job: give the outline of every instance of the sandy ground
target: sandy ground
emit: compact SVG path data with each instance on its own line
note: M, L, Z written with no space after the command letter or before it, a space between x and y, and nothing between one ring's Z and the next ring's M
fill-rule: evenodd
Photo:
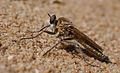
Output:
M53 0L10 0L12 1L6 0L0 0L0 73L120 73L120 0L61 0L57 1ZM46 22L49 20L47 13L54 14L56 14L57 18L61 17L61 16L65 17L69 19L73 22L73 25L81 31L88 35L88 36L100 45L104 50L104 54L109 57L109 59L114 63L112 64L107 64L94 59L86 56L87 60L93 64L97 65L104 69L105 70L101 70L100 68L93 67L89 65L87 65L81 57L66 51L67 50L61 49L58 47L54 48L52 51L45 56L41 56L58 41L53 35L43 34L38 37L34 39L28 40L24 40L19 43L15 42L18 40L23 37L28 37L36 35L38 33L28 33L25 31L29 30L34 31L38 30L49 23Z

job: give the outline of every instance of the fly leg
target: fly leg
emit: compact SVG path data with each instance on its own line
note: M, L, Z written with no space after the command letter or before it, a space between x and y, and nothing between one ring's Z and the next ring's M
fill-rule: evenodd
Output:
M46 25L46 26L42 28L38 31L28 31L32 33L40 32L40 33L35 36L27 38L21 38L20 41L26 39L32 39L37 37L43 33L45 33L53 35L57 33L57 30L50 32L52 31L47 31L43 29L50 27L50 25ZM45 31L43 31L43 30L44 30ZM41 32L41 31L42 31L42 32Z
M44 57L48 52L49 52L55 47L61 43L66 40L69 40L73 38L64 38L66 39L62 39L57 43L51 47L48 51L43 54Z
M43 54L44 57L48 52L49 52L55 47L60 44L63 40L60 40L60 41L51 47L48 51Z
M46 26L42 28L38 31L29 31L29 30L26 32L35 33L40 32L46 28L50 27L50 25L46 25Z
M41 35L42 33L46 33L52 35L56 34L56 32L47 31L43 31L41 32L35 36L26 38L21 38L20 40L28 39L32 39L37 37Z

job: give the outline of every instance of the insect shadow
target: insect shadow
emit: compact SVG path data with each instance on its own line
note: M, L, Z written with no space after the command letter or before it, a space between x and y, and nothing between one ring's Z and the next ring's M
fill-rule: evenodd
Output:
M84 52L82 53L88 56L88 57L93 58L96 60L98 60L102 62L108 63L110 62L106 61L100 59L96 57L92 54L86 49L82 47L81 46L79 50L75 45L68 45L62 44L61 50L62 49L63 49L67 51L68 53L78 55L80 52L81 51ZM80 49L81 49L81 50L80 50Z

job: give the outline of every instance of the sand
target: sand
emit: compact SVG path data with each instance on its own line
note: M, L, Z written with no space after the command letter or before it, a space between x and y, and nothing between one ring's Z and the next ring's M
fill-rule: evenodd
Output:
M57 0L59 1L51 0L0 0L0 73L120 73L120 19L120 1L118 0ZM57 18L61 17L65 17L69 19L77 29L78 29L87 35L102 47L104 51L102 52L114 63L110 64L107 64L98 60L96 60L93 58L86 56L87 60L93 64L100 66L103 70L99 68L88 65L85 62L80 56L73 54L59 47L60 45L56 47L45 56L43 56L44 53L56 43L57 43L59 39L58 39L53 35L43 34L36 38L28 40L23 40L18 43L18 40L24 37L30 37L35 35L38 33L31 33L25 32L29 30L31 31L35 31L40 30L43 26L47 25L49 20L48 13L50 14L54 14L58 17Z

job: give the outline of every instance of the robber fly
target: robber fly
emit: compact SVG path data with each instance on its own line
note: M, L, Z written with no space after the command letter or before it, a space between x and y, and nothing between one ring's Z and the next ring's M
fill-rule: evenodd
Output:
M71 22L67 19L63 17L61 17L58 19L56 19L56 15L52 15L52 17L49 13L48 15L50 18L50 24L44 27L38 31L32 31L35 32L40 32L40 33L33 37L27 38L23 38L20 40L27 39L31 39L35 38L40 35L40 34L45 33L53 35L57 34L57 36L55 36L61 40L53 46L46 52L43 54L43 56L47 54L49 52L55 47L61 43L64 42L76 45L80 47L79 43L80 44L83 46L84 46L85 49L96 58L98 58L98 59L107 63L112 63L108 60L110 59L102 53L103 51L101 47L92 40L86 35L79 30L73 26L72 22ZM52 31L51 31L43 30L47 28L50 27ZM70 40L76 40L77 42L78 43L68 41ZM87 63L89 64L88 61Z

